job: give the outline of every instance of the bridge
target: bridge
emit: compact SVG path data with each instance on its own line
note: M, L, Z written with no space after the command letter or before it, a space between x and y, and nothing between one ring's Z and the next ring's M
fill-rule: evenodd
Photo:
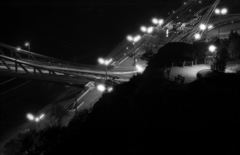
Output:
M189 22L179 23L175 22L176 16L185 13L195 2L194 0L190 0L178 9L175 14L171 15L162 23L153 28L153 32L150 34L146 34L142 35L141 39L133 45L130 41L124 40L109 53L108 58L112 58L113 61L108 65L108 70L107 79L112 80L113 78L116 83L120 83L128 81L132 76L139 71L132 65L134 58L138 60L137 65L141 65L144 69L146 66L146 62L139 59L144 52L143 47L146 43L150 42L149 36L156 36L152 38L161 38L158 48L169 42L180 42L193 43L195 40L194 35L198 32L201 36L201 40L204 40L218 36L223 37L227 36L231 30L239 31L240 27L240 14L230 14L223 16L213 18L213 13L220 0L216 0L213 4L200 10L194 14L194 18L188 21ZM74 115L74 110L80 111L82 106L87 105L83 98L95 98L90 101L95 103L102 94L95 89L96 83L103 83L106 76L105 69L98 65L94 66L69 62L46 56L29 51L24 50L1 43L0 44L0 75L9 76L33 79L66 83L77 85L85 85L85 90L76 96L78 98L62 105L68 110L71 115L71 117L65 119L63 125L67 125ZM212 27L203 31L199 29L200 24L212 25ZM38 130L43 129L45 125L39 125ZM218 35L218 28L222 29Z

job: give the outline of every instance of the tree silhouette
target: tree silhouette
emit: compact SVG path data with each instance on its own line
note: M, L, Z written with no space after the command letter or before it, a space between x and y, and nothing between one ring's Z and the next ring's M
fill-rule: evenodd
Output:
M19 150L21 146L21 144L18 140L14 139L11 139L9 142L4 145L4 151L3 151L5 155L12 155L16 154Z

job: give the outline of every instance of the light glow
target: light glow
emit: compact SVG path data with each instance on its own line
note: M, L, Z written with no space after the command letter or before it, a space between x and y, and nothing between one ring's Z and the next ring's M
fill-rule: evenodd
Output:
M220 9L215 9L215 13L218 14L220 14Z
M100 83L97 87L98 90L102 92L104 92L106 89L105 85L101 84Z
M133 37L129 35L128 37L127 35L127 40L130 41L134 42L133 43L138 41L142 38L140 37L142 36L138 35L134 37Z
M112 92L113 91L113 87L108 87L107 91L108 89L108 92Z
M222 15L227 14L227 10L228 11L226 8L218 9L219 8L215 9L215 13L217 14L221 14Z
M153 24L158 24L158 20L155 18L152 19Z
M40 119L37 117L36 119L35 117L35 122L39 122Z
M16 50L19 51L22 49L19 47L17 47Z
M133 37L129 35L128 34L127 39L128 41L132 41L133 39Z
M134 37L133 41L136 42L140 40L141 38L141 36L140 35L136 35L138 36Z
M153 31L153 27L149 27L147 30L148 33L152 33Z
M214 26L210 25L209 24L208 29L212 29L213 27Z
M227 9L225 8L224 7L221 11L222 16L223 15L227 13Z
M204 24L200 24L199 28L202 30L205 30L206 29L206 25Z
M142 27L140 28L142 32L146 32L147 30L148 29L144 26L140 26Z
M197 40L199 40L201 37L202 36L198 33L194 35L194 38Z
M43 114L41 114L39 118L42 119L43 119L45 115Z
M164 19L160 19L159 21L159 25L162 25L164 21L162 20Z
M214 52L216 50L216 46L212 45L209 46L209 51L212 52Z
M141 73L145 70L144 69L142 66L138 65L136 65L136 68L137 72Z
M28 119L32 121L33 119L34 121L34 116L32 114L28 113L27 116Z
M105 60L103 58L99 58L98 61L100 64L104 64Z
M98 61L100 64L109 65L109 64L112 60L113 59L106 60L102 58L99 58Z

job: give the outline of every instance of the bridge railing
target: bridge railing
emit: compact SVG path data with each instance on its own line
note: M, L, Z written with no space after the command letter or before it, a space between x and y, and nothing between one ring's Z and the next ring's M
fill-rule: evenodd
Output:
M83 77L82 75L75 73L50 69L46 67L35 65L32 64L28 62L26 62L12 58L10 58L6 56L0 55L1 63L2 61L2 66L5 66L5 70L10 74L17 74L24 76L30 76L39 79L44 79L61 81L69 81L70 83L85 84L89 81L92 81L93 79L94 78L87 77ZM2 71L4 69L3 67Z
M4 55L9 57L16 58L21 60L25 59L26 60L36 60L42 62L55 63L59 63L66 66L70 65L75 66L88 67L92 67L91 65L87 65L83 64L75 63L62 60L47 56L39 54L29 51L21 49L18 50L16 47L14 47L1 43L0 44L0 55ZM30 59L27 58L29 57Z

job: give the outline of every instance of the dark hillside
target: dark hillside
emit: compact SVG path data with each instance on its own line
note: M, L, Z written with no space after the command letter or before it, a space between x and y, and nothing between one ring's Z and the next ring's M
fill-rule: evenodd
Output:
M238 90L228 92L228 89L223 89L217 88L217 85L222 83L221 78L222 74L217 77L212 77L199 80L191 84L182 87L168 82L163 79L160 74L150 78L143 75L135 77L128 83L117 86L112 94L105 94L96 106L80 130L76 129L80 132L78 136L62 144L70 150L75 150L79 144L79 149L85 154L132 154L162 152L179 152L192 153L217 151L232 152L238 151L238 138L237 134L239 129L238 124L240 120L239 115L240 106L238 101L239 95ZM212 84L212 80L220 78L217 84ZM239 81L234 82L239 85Z
M192 154L220 152L226 154L231 154L239 152L239 124L240 120L239 87L240 86L239 75L235 74L215 74L204 77L192 83L180 86L164 79L160 64L163 62L155 60L161 60L161 55L157 54L149 63L148 67L142 75L135 76L127 83L121 85L117 85L112 93L106 94L96 103L94 108L86 120L86 113L75 118L70 124L68 128L65 128L58 132L53 132L52 136L54 135L61 139L58 141L49 141L50 145L42 146L47 154L82 154L89 155L112 154L156 154L156 152L167 154L179 153Z

